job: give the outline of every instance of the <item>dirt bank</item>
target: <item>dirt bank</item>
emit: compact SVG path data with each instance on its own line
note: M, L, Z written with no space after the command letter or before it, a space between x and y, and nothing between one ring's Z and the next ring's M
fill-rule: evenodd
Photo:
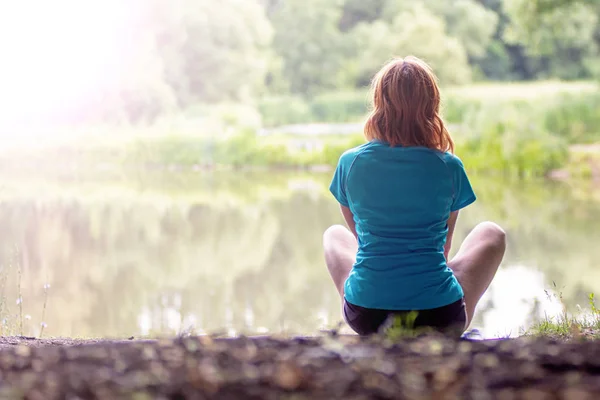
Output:
M592 399L600 397L600 342L561 342L549 339L524 338L488 341L471 341L429 337L408 340L392 344L373 339L360 339L355 336L323 338L279 338L272 337L221 339L206 337L183 338L170 340L78 341L57 339L41 341L31 339L3 338L0 354L0 398L19 399L206 399L211 398L234 399L248 398L263 399L501 399Z

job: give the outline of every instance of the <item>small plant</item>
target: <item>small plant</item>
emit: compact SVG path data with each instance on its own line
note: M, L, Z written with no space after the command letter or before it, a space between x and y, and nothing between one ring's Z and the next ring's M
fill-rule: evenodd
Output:
M561 302L562 308L562 313L556 317L550 317L547 315L539 322L530 328L525 334L536 336L548 336L566 339L575 338L594 338L598 337L600 328L600 310L596 307L594 294L590 293L588 298L591 314L591 319L583 315L575 316L569 315L563 300L562 292L554 293L545 290L547 297L551 300L554 298ZM554 289L557 289L557 285L553 282Z
M40 332L39 336L40 340L42 338L44 329L47 325L44 321L45 321L45 317L47 305L48 296L48 292L50 288L50 284L46 283L44 286L44 299L41 317L42 322L40 324Z
M384 338L393 341L399 340L405 338L415 337L433 331L433 329L428 327L415 327L415 322L418 315L418 311L412 311L410 312L391 315L381 328L380 331Z
M6 263L0 262L0 336L11 336L18 335L22 336L29 335L36 335L31 330L30 324L32 319L31 315L25 313L24 298L22 288L22 281L23 277L21 265L19 261L19 251L17 247L14 247L9 256ZM15 302L16 306L16 312L8 299L6 293L6 288L9 274L15 267L17 295ZM46 283L43 287L44 293L41 315L39 338L43 337L44 329L48 326L45 322L49 293L50 284Z
M594 293L590 293L589 296L589 303L592 313L595 317L600 318L600 309L597 308L595 304L595 300Z
M5 335L8 328L8 322L7 315L9 311L8 310L6 292L6 284L8 273L8 269L6 265L0 263L0 318L2 319L0 327L0 335Z
M22 285L22 272L21 267L18 261L16 263L17 267L17 271L18 277L17 281L18 289L18 297L16 301L19 308L19 333L22 337L24 335L23 330L23 308ZM15 247L13 255L13 260L18 260L19 253L17 248Z
M594 336L600 336L600 309L597 308L595 302L595 297L593 293L589 293L589 303L592 315L592 319L591 323L593 331Z

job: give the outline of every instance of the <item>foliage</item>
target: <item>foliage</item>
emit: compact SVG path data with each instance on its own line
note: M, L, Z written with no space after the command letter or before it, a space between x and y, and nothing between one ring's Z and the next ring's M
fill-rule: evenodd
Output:
M448 84L461 84L467 82L471 79L466 50L458 39L447 34L445 20L434 14L421 3L417 2L405 7L401 7L396 13L387 14L394 17L388 22L379 19L371 23L362 23L357 25L352 32L355 39L357 56L348 66L348 74L356 74L353 80L355 85L364 85L381 66L384 62L393 56L412 54L424 59L434 68L441 82Z
M405 313L392 315L386 321L380 329L379 332L380 337L393 343L395 341L407 339L429 334L441 334L432 328L427 326L419 327L414 327L418 314L418 310Z
M531 2L533 7L532 8L533 11L539 14L543 14L552 10L570 5L574 3L595 4L596 0L532 0Z
M505 33L505 39L507 43L523 45L529 57L540 65L545 65L539 76L545 74L566 79L579 79L591 76L596 76L599 71L597 65L600 61L599 44L594 38L600 33L599 22L600 12L594 12L593 7L580 3L574 3L564 7L550 10L540 15L531 13L528 9L533 4L528 0L511 0L507 2L507 11L511 16L511 23ZM566 64L563 60L569 60Z
M270 96L262 99L258 104L258 109L261 114L264 125L268 127L273 127L290 124L298 124L312 122L316 118L312 114L310 104L301 98L294 96Z
M255 114L252 107L237 107L227 104L193 110L184 119L188 124L173 122L156 125L153 130L126 128L127 134L102 131L95 135L81 133L75 136L82 139L44 144L40 142L39 148L14 149L1 155L0 163L4 166L38 162L44 165L58 163L110 164L134 166L204 166L305 167L319 165L335 165L343 150L364 142L360 124L367 110L367 93L363 91L324 94L316 96L309 102L297 97L265 98L259 105L262 115ZM456 143L456 151L471 171L481 173L522 177L544 176L558 169L567 169L569 173L582 177L595 175L597 155L570 151L568 147L576 143L594 142L600 139L600 97L594 84L556 84L549 82L540 84L500 85L480 85L444 90L443 114ZM328 122L351 123L338 127L332 124L330 134L318 137L312 134L313 126L301 124L307 122ZM297 134L281 125L300 123L301 132ZM261 129L263 124L282 128ZM193 123L194 119L204 122Z
M240 1L234 0L220 1L217 7L211 0L179 0L172 2L152 0L145 2L123 3L123 8L132 7L124 49L120 55L119 77L110 81L102 90L79 105L71 118L84 123L98 121L116 123L152 123L160 116L193 107L199 103L237 102L250 103L264 91L264 82L273 57L272 43L273 29L265 14L264 8L255 0Z
M496 121L490 123L476 136L472 136L457 142L456 151L471 170L482 173L497 174L518 177L544 176L550 172L563 166L568 158L568 151L564 142L532 126L524 130L517 124Z
M424 7L433 15L441 19L446 32L451 37L457 39L470 58L476 59L485 55L487 47L496 32L499 18L497 12L474 0L456 0L452 2L442 2L435 0L422 0L418 2L401 2L388 0L380 18L391 20L400 12L416 8Z
M342 12L340 0L285 0L274 11L270 16L275 32L273 43L273 48L283 61L282 73L289 86L291 92L298 93L312 94L318 91L339 87L340 83L339 79L346 55L344 49L346 43L338 27Z
M554 102L544 114L543 121L545 128L572 143L588 143L600 140L600 95L596 93L585 95L564 94Z
M442 110L445 121L451 125L451 130L456 131L460 134L482 134L492 126L500 124L509 125L513 135L522 141L537 140L544 142L549 139L543 146L554 147L557 138L570 144L592 142L600 140L600 96L597 92L597 86L580 84L560 85L549 82L545 83L541 82L534 85L481 85L444 90ZM368 110L368 93L362 90L354 92L326 93L306 102L298 97L265 98L259 105L265 126L271 127L291 124L315 122L341 123L362 121Z
M50 167L67 154L71 163L89 167L101 163L136 168L142 167L163 168L243 167L302 168L324 165L335 166L342 151L365 142L362 134L333 136L315 140L298 136L258 136L252 131L242 131L224 138L173 134L148 137L139 137L129 142L115 142L112 147L108 142L100 146L92 144L86 146L51 148L28 152L26 159L31 163ZM520 135L513 124L497 122L485 126L479 136L457 135L457 153L473 172L477 172L523 178L543 176L556 169L564 166L567 160L567 149L564 142L534 129ZM15 152L0 158L0 162L6 170L23 164L23 153Z
M271 118L267 123L285 119L299 121L308 113L295 97L310 101L313 97L333 92L351 92L365 89L375 72L388 58L412 54L425 59L433 66L443 85L460 84L474 80L587 79L600 76L600 3L593 0L458 0L454 1L422 0L409 1L380 0L225 0L217 3L207 0L177 0L172 2L150 1L118 4L120 45L116 52L101 86L49 118L53 121L82 124L99 123L149 125L168 115L187 114L188 110L209 104L238 103L253 107L288 107L269 103L269 99L294 97L294 103L284 110L290 117ZM115 21L107 20L104 25L109 26Z
M360 120L366 112L368 105L368 97L366 91L325 92L306 100L296 96L283 96L265 97L258 104L258 108L262 116L262 121L265 127L275 127L293 124L304 124L313 122L326 123L336 123L355 122Z
M149 8L151 14L143 27L144 32L149 31L154 33L155 45L164 64L166 81L177 90L179 104L185 105L200 101L207 102L230 100L249 101L260 86L266 72L268 54L273 32L266 18L263 8L254 0L244 1L228 0L220 2L218 8L211 0L181 0L179 7L160 1L154 1L155 6Z
M486 55L489 46L497 29L499 17L495 11L484 7L480 2L473 0L458 0L451 3L447 2L440 2L433 0L429 0L430 7L444 7L439 11L444 17L447 26L448 32L452 37L456 37L463 45L467 53L471 59L476 60Z
M568 313L564 305L562 293L551 293L546 290L546 295L550 298L556 298L563 306L563 310L562 314L555 318L546 316L540 321L534 324L526 333L527 335L542 336L548 336L563 339L589 339L587 338L595 339L600 338L600 311L597 307L595 301L595 297L593 293L588 294L589 311L588 315L573 316Z
M361 118L364 114L369 103L367 94L363 91L356 91L352 92L346 91L345 92L329 93L324 93L314 97L310 103L311 114L317 122L325 121L338 123L343 122L353 122Z

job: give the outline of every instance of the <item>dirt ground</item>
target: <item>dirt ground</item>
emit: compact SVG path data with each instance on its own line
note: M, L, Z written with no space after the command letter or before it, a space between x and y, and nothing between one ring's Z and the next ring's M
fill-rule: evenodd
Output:
M318 337L295 337L214 338L206 336L158 340L90 340L52 339L38 340L30 338L7 337L0 340L0 399L316 399L533 399L564 399L583 400L600 398L600 342L588 341L563 342L544 338L527 338L481 341L456 340L434 336L403 340L393 344L377 338L326 335Z

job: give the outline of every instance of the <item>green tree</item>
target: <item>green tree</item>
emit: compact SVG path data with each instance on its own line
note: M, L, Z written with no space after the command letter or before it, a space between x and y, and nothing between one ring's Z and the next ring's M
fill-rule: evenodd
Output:
M365 22L371 22L382 18L382 14L388 0L345 0L343 8L343 13L340 22L340 27L343 31L347 31L355 27L358 23Z
M273 31L270 23L266 17L264 8L255 0L238 1L234 0L223 0L217 4L210 0L178 0L177 4L155 1L154 20L158 19L162 28L156 33L157 47L164 61L167 82L176 89L180 104L187 105L197 102L211 102L232 100L245 101L252 99L261 88L267 69Z
M474 67L478 69L482 75L489 79L496 80L511 80L532 79L536 72L534 67L525 53L525 49L519 44L506 43L504 39L504 32L506 28L510 23L510 18L506 13L503 6L504 0L480 0L480 4L488 10L496 14L498 18L498 22L496 26L496 30L484 56L474 61Z
M223 0L217 4L209 0L176 0L169 2L158 0L132 3L137 5L127 17L128 32L123 41L123 48L117 78L86 104L81 106L78 113L82 119L115 122L151 122L162 114L192 107L197 104L225 102L251 103L264 89L265 76L273 58L271 47L273 30L264 8L257 0Z
M597 4L597 0L530 0L528 5L528 9L535 14L542 14L548 12L553 11L559 8L576 4Z
M478 59L484 56L487 48L493 38L498 22L498 15L491 10L487 9L474 0L458 0L451 2L440 2L430 0L428 3L446 6L440 12L446 21L447 31L449 35L458 39L464 46L470 58Z
M459 40L447 34L445 20L435 15L421 3L413 3L409 6L404 6L391 18L389 23L380 20L370 23L361 23L356 26L353 31L357 57L349 67L355 74L355 81L360 85L365 84L382 64L391 57L398 56L415 55L427 61L434 69L440 80L444 84L461 84L469 81L471 73L465 49Z
M558 6L557 2L543 2L531 3L526 0L505 0L505 8L511 19L511 23L505 33L505 42L520 44L524 46L529 56L538 60L548 75L568 79L578 79L587 78L600 72L595 70L600 60L600 30L598 25L600 17L600 5L586 4L582 2L575 2L561 6L550 7L550 3Z
M425 7L435 16L444 20L446 33L460 41L470 58L477 58L482 57L496 30L498 22L498 15L492 10L485 7L474 0L455 0L451 1L421 0L410 2L401 2L393 0L387 0L382 13L382 18L391 23L399 13L409 11L419 4Z
M344 67L348 54L347 42L339 28L339 23L342 13L342 3L337 0L285 0L276 7L271 15L271 19L275 29L274 48L276 52L281 58L283 63L281 73L288 82L291 93L312 94L324 90L338 88L342 85L340 72Z

